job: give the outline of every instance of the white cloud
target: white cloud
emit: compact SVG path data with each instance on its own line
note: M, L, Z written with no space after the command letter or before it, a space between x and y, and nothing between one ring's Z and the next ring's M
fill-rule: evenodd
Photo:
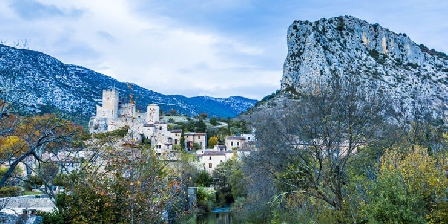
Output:
M350 14L373 23L376 22L396 32L405 32L414 40L437 50L448 51L444 44L448 30L445 23L447 4L429 0L424 4L413 0L411 5L406 1L382 1L373 3L338 1L309 2L291 1L284 3L266 1L236 0L221 1L215 0L172 1L86 0L67 1L53 0L0 1L0 41L12 42L27 39L29 49L37 50L53 56L66 63L81 65L122 81L131 82L164 94L181 94L189 96L206 95L225 97L232 95L240 95L259 99L279 88L283 62L286 55L286 30L293 20L316 20L320 18ZM39 13L30 15L24 14L27 4L40 9Z

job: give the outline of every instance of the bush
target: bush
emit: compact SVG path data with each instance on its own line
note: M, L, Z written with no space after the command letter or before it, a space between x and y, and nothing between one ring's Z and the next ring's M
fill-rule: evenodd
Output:
M203 187L208 187L213 183L213 179L207 171L203 170L201 171L200 171L194 179L194 183L198 186Z
M20 187L16 186L6 186L1 188L0 189L0 197L13 197L21 195L22 191L22 189Z
M212 191L206 190L205 188L201 187L199 187L196 193L197 203L198 208L206 212L210 212L215 206L215 199L216 197L214 192Z
M43 224L64 224L64 218L62 214L56 211L50 212L42 212L38 211L38 215L42 217L43 221Z

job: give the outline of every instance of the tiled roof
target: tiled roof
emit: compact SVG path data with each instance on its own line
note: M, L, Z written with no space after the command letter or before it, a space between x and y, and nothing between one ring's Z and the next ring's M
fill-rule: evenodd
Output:
M246 138L241 136L228 136L227 135L226 140L246 140Z
M184 133L184 136L198 136L199 135L204 136L207 134L205 133L200 133L190 132L188 133Z
M223 156L225 155L225 151L212 151L208 150L210 151L204 151L204 153L199 155L200 156L211 156L218 155L216 156L220 155Z

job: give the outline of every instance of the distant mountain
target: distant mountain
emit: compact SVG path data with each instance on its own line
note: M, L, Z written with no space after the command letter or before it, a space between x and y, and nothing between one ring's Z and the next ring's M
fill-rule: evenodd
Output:
M101 104L102 90L114 88L118 90L122 101L129 102L131 96L138 110L145 111L148 104L159 104L162 111L167 112L174 110L181 114L192 116L202 113L206 113L210 116L226 117L234 117L251 107L258 101L237 96L226 98L215 98L206 96L188 97L180 95L164 95L131 83L125 83L83 67L68 64L64 64L55 58L40 52L10 47L0 44L0 86L2 97L13 104L18 111L24 113L39 113L56 112L66 115L79 122L86 124L95 110L95 105Z
M289 27L287 33L287 41L288 53L283 66L283 74L280 91L263 99L268 103L258 103L262 107L268 107L275 104L290 93L296 93L312 91L313 87L321 85L336 77L355 77L360 80L359 89L367 95L374 93L380 93L384 96L391 97L395 111L404 114L411 114L417 104L421 109L438 113L448 112L448 58L446 54L415 43L405 34L399 34L382 27L378 24L371 24L363 20L350 16L341 16L332 18L323 18L317 21L294 21Z

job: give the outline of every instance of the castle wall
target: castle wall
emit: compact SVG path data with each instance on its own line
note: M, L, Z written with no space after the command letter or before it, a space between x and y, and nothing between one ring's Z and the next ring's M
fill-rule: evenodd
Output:
M118 109L118 113L120 117L122 117L135 118L137 115L135 105L134 103L128 103L126 104L122 104L120 108Z
M114 115L113 110L99 106L97 104L96 109L96 117L101 119L102 118L108 119L113 118L114 118Z
M148 124L152 124L158 122L159 120L159 112L160 110L158 105L156 104L151 104L147 106L146 121Z
M109 118L117 118L118 116L118 110L119 98L119 94L117 90L113 89L111 90L103 90L102 97L102 109L103 107L106 111L110 111L110 116L107 117Z

